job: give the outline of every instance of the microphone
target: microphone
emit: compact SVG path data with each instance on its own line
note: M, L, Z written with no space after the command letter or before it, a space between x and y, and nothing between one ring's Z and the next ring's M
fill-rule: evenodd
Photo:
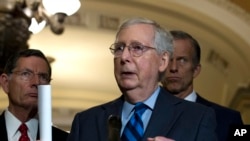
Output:
M110 115L108 119L108 140L111 141L120 141L120 132L122 125L120 117L116 115Z

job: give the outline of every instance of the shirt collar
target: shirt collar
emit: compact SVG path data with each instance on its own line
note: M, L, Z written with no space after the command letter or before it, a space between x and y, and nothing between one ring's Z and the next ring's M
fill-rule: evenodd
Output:
M193 102L196 102L197 96L196 92L193 90L192 93L191 93L183 99L185 99L185 100Z
M8 107L5 111L5 117L6 125L8 136L9 137L11 138L17 134L19 126L21 125L21 121L16 118L8 109ZM38 120L37 118L33 118L31 119L25 123L27 125L28 129L28 134L34 139L36 139L38 128Z
M160 87L158 85L158 87L153 93L147 100L143 101L142 102L146 105L152 110L154 109L155 103L160 91ZM130 102L125 101L123 105L123 111L124 117L128 118L130 115L135 105L128 103Z
M12 138L18 131L18 129L21 124L21 123L7 108L5 111L5 117L6 125L8 136Z

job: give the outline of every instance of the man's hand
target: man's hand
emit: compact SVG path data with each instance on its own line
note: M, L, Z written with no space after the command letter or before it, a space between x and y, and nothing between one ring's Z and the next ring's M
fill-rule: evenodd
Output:
M157 136L153 138L147 138L147 141L176 141L172 139L171 139L161 136Z

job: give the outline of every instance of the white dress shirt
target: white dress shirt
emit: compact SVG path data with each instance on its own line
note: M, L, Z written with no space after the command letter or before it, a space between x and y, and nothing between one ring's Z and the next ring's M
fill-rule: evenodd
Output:
M7 131L8 139L10 141L18 141L21 135L21 134L18 129L19 127L22 123L7 109L5 111L5 118ZM28 135L30 139L30 141L36 141L36 138L38 130L38 119L34 118L25 123L27 125L28 129Z

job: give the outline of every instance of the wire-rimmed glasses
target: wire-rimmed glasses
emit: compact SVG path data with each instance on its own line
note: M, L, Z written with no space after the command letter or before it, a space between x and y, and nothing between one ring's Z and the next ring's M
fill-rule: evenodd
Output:
M48 84L51 80L50 76L48 75L50 74L44 73L39 73L35 74L34 72L26 70L21 70L23 71L14 71L11 73L16 74L19 76L20 76L21 80L29 82L27 81L29 81L34 78L35 75L38 75L39 82L42 84Z
M126 46L127 48L128 46L128 49L131 55L135 57L139 57L140 56L146 51L150 49L156 49L156 48L148 46L143 45L140 43L131 43L130 45L126 45L126 44L122 42L119 42L112 44L109 49L110 49L111 53L116 57L120 57L122 54Z

